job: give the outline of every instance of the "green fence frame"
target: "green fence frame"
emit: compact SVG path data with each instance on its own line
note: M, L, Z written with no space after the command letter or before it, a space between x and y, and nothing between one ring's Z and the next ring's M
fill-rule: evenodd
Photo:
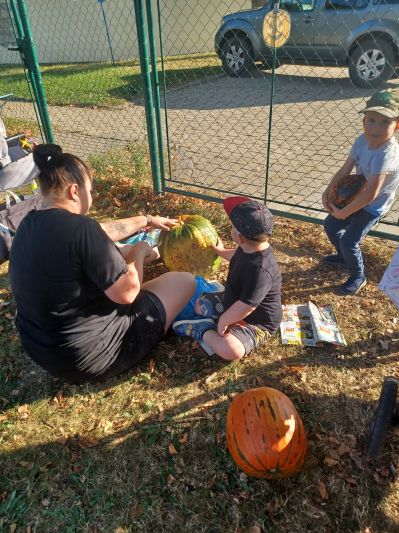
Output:
M37 118L42 135L46 141L50 143L54 142L54 138L44 89L39 65L36 50L31 31L28 13L25 2L25 0L7 0L7 6L14 30L17 46L15 50L19 52L25 71L31 92Z

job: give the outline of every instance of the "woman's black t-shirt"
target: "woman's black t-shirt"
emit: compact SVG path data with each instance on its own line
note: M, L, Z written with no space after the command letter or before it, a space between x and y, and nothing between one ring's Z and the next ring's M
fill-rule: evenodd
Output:
M55 208L29 213L20 224L12 245L9 269L13 294L17 308L17 326L23 346L32 359L53 374L73 379L77 374L100 375L114 362L121 347L124 335L130 324L131 317L123 309L129 307L114 303L103 292L111 286L127 271L127 265L119 251L97 222L86 216Z

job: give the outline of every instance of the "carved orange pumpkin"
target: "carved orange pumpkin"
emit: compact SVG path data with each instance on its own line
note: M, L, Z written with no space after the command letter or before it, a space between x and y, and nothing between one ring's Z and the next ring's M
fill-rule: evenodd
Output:
M266 386L248 390L234 397L227 414L226 433L228 446L231 454L238 467L250 476L261 478L280 478L287 477L296 473L302 468L307 454L307 439L302 422L293 404L287 396L278 390Z

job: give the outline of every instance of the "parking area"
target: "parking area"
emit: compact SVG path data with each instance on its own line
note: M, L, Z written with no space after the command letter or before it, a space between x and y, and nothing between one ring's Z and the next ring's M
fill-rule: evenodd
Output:
M272 77L270 71L260 71L247 78L230 78L222 74L167 91L167 115L173 180L167 183L176 187L175 180L181 183L180 187L206 187L228 193L241 193L260 198L265 198L282 211L295 211L298 204L301 208L299 212L318 216L312 208L321 209L320 193L333 174L345 159L352 143L362 130L362 121L358 111L373 90L355 88L348 77L346 69L318 67L283 66L276 70L275 89L273 101L268 179L266 183L266 169ZM123 106L108 108L69 107L50 106L50 113L56 139L64 148L83 156L121 146L132 140L144 141L146 137L144 104L140 101ZM31 105L18 103L9 103L5 114L23 118L34 118ZM399 215L399 208L396 204L388 219L396 222ZM398 79L392 79L387 86L398 87ZM166 139L165 117L163 117L164 135Z

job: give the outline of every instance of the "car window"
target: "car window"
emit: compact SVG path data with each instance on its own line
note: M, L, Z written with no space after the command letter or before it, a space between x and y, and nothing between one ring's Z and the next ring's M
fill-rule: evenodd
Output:
M289 12L308 11L314 10L315 0L281 0L280 3L280 7L284 9Z
M368 4L370 0L326 0L325 9L330 9L341 10L343 9L352 10L365 8Z
M382 5L386 5L399 4L399 0L380 0L380 2L378 2Z

